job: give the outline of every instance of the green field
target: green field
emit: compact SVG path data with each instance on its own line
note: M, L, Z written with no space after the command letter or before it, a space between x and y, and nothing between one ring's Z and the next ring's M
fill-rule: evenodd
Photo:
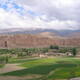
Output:
M6 75L11 76L22 76L33 75L33 74L37 75L41 75L42 76L36 79L30 79L33 80L49 80L62 79L60 80L64 79L68 79L76 77L80 77L80 59L74 58L73 57L65 58L56 57L54 58L47 58L37 59L27 60L24 62L20 60L21 64L21 65L18 66L26 67L26 69L19 70L11 72L9 72L1 75L5 75L4 76ZM20 61L18 60L19 61L15 60L16 63Z
M2 64L0 64L0 68L1 68L5 65Z

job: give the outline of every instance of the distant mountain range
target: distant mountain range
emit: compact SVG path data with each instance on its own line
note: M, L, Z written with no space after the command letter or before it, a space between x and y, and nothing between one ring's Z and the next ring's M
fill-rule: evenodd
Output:
M49 32L54 33L57 35L62 36L70 36L74 34L75 36L75 34L78 35L80 34L80 30L61 30L47 29L42 29L38 28L36 29L32 29L18 28L11 28L9 29L0 29L0 34L37 34L45 32Z

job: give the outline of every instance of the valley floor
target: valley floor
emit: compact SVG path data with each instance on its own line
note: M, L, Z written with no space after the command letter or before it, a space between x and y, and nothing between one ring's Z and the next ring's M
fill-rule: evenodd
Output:
M51 58L40 58L28 59L30 60L26 59L13 59L9 62L11 63L6 64L4 67L0 68L0 80L71 80L69 79L74 80L80 80L80 60L79 58L69 57L63 57L65 58L61 57L55 57Z

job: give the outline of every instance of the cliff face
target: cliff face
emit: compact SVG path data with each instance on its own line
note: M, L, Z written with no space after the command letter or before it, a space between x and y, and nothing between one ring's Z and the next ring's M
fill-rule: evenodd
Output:
M15 35L0 35L0 48L22 48L37 47L45 47L50 45L54 45L67 46L80 46L80 38L76 37L78 38L73 37L75 38L71 37L63 38L65 37L60 37L56 36L58 37L52 36L52 38L50 34L50 38L48 34L48 37L44 35L45 36L42 36L38 34L39 35L35 35L21 34L17 34Z

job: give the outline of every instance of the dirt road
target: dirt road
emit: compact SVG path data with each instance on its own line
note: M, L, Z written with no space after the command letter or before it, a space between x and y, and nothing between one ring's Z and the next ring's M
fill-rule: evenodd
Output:
M24 69L24 67L17 66L20 64L7 64L2 68L0 68L0 74L10 72L18 70Z

